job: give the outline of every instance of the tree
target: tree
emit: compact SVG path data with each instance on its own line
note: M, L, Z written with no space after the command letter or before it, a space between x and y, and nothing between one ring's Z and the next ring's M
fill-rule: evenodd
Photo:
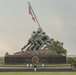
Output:
M66 51L67 53L66 49L63 48L63 42L59 42L58 40L56 41L53 39L51 39L50 51L51 50L55 50L59 55L64 54L66 55Z

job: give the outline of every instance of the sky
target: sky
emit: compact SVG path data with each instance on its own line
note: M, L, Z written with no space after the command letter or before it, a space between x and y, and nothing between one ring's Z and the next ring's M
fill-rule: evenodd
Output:
M39 22L41 27L42 27L43 31L47 33L46 34L51 38L54 38L54 40L57 40L64 43L64 45L63 45L66 50L67 48L67 55L76 55L76 32L75 34L76 30L76 0L0 0L0 56L5 56L6 51L7 52L12 55L13 54L22 50L20 49L25 45L27 44L28 40L31 36L32 32L37 30L38 28L37 21L36 23L32 20L31 16L28 12L28 1L29 1L32 7Z

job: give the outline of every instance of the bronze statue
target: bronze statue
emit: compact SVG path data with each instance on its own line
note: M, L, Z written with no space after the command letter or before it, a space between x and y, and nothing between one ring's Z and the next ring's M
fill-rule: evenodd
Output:
M47 47L48 46L50 46L51 42L51 40L49 36L47 36L45 32L43 32L42 28L39 27L37 31L33 31L33 32L30 39L29 38L28 43L20 50L24 50L26 47L26 51L30 51L41 50Z

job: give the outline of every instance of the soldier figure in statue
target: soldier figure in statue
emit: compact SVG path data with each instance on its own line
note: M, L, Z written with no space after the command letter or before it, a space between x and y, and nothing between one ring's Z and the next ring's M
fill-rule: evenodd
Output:
M28 40L28 43L23 48L21 48L22 52L26 48L26 50L29 50L29 51L33 50L33 49L36 44L35 43L34 39L35 39L36 36L36 32L35 31L33 31L32 35L31 35L31 38ZM26 47L27 47L27 48Z
M36 33L37 35L34 40L35 40L36 45L33 50L33 51L38 50L39 50L40 44L41 46L40 42L37 41L40 36L41 38L41 35L43 32L41 28L38 28L37 32Z
M37 40L41 45L40 44L39 50L42 50L42 47L44 50L44 47L50 46L51 42L51 41L50 37L45 34L45 32L43 32L39 38Z

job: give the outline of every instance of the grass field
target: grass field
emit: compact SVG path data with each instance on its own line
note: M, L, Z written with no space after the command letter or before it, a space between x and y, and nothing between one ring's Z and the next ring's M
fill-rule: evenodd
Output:
M0 72L0 75L76 75L76 72Z
M27 64L0 64L0 68L2 66L27 66ZM71 64L45 64L45 66L71 66ZM37 64L37 66L42 66L42 64Z

